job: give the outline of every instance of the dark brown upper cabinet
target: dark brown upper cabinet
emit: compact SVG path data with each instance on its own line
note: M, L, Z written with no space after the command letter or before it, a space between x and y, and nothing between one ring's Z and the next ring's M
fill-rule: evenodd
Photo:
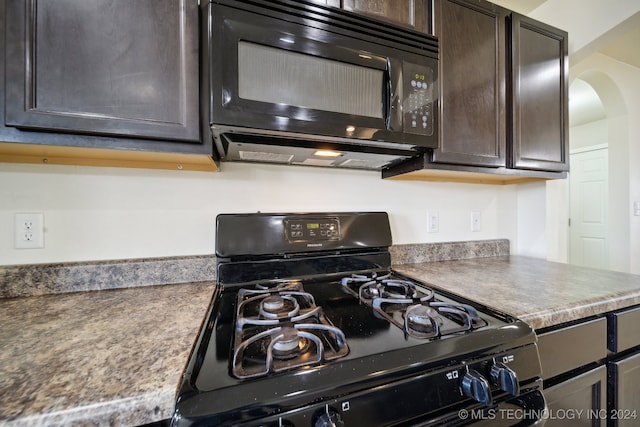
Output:
M431 0L425 0L342 0L342 6L344 9L367 15L396 24L407 27L420 32L431 34Z
M513 180L498 179L502 184L519 180L562 178L568 170L568 139L567 104L568 64L567 33L483 0L434 0L435 35L439 38L440 58L440 133L439 146L421 158L383 172L383 176L388 178L411 174L418 179L452 179L474 182L487 180L487 174L510 176Z
M9 0L6 4L6 32L5 125L22 129L93 135L193 142L200 143L199 114L199 62L198 5L196 0L141 0L79 1Z
M431 162L496 167L506 165L506 31L505 24L509 11L488 2L449 0L436 0L435 5L435 32L439 40L440 54L440 143L438 149L433 150Z
M413 30L429 34L433 34L431 22L432 11L431 4L431 0L311 0L312 2L324 5L336 7L364 15L368 15L374 18L413 29Z
M513 168L554 171L569 171L568 142L568 41L567 33L513 12L510 17L512 74L511 79L511 153L509 166Z

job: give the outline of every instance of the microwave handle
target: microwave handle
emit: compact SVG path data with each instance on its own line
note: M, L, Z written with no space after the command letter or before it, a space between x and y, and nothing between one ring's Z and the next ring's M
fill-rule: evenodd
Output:
M403 131L402 93L403 95L402 72L402 62L390 58L387 60L386 81L385 112L386 126L389 131L399 132Z

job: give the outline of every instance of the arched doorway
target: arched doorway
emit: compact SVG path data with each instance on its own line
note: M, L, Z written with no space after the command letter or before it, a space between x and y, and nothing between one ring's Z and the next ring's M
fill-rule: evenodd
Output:
M609 268L608 205L608 125L604 107L595 90L588 83L581 79L576 79L569 88L570 155L571 172L569 180L570 207L569 263L577 265L605 269Z
M583 73L573 80L569 92L571 172L570 177L570 215L569 262L578 265L622 271L629 271L629 222L627 210L629 199L629 149L627 116L622 96L615 82L603 72L591 70Z

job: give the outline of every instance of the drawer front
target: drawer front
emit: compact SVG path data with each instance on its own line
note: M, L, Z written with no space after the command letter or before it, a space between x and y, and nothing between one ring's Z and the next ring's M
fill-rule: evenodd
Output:
M621 352L633 347L640 345L640 306L630 309L614 313L607 314L608 320L609 337L608 340L608 348L613 352Z
M542 368L543 378L548 379L560 374L607 357L607 318L600 318L575 325L538 335L538 345Z

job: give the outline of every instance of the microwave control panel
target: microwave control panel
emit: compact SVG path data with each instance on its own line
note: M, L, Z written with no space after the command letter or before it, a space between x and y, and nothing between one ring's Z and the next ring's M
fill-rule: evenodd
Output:
M403 109L403 123L404 131L408 133L432 136L434 131L434 102L433 98L434 72L430 67L418 65L404 61L403 64L403 90L404 94Z

